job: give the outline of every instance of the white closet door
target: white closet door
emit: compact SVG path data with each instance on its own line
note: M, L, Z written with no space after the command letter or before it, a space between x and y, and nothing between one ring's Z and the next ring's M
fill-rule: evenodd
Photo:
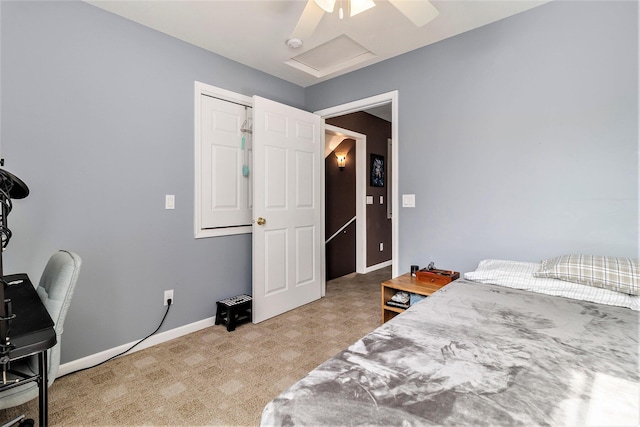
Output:
M322 214L322 178L323 157L322 120L320 116L254 96L254 192L253 257L253 322L257 323L320 298L322 287L322 256L324 249Z
M241 146L243 134L240 127L250 124L251 108L201 94L201 168L202 172L201 199L201 223L203 228L246 226L251 224L252 210L251 176L243 176L244 153ZM247 148L246 161L251 162L251 134L245 133L245 144Z

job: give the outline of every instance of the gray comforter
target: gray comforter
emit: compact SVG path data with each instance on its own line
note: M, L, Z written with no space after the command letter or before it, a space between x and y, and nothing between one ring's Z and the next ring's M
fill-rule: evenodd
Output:
M640 382L638 370L638 311L471 282L460 279L380 327L317 368L266 406L263 412L261 425L491 425L637 425Z

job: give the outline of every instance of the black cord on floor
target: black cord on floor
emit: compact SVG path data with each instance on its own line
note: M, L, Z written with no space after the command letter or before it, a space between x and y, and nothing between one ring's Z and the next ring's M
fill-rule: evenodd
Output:
M55 378L57 379L79 372L94 368L114 359L127 353L147 339L154 335L159 331L163 324L169 312L172 303L172 299L167 299L168 305L165 313L159 325L153 332L134 344L129 348L124 351L113 356L105 360L94 365L76 370Z

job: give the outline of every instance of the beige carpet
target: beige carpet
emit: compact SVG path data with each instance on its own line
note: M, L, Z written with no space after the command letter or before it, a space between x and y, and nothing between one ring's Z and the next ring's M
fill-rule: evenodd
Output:
M73 374L56 380L49 390L49 411L50 425L70 426L143 425L229 425L258 426L262 409L267 403L318 365L381 324L380 283L391 277L391 267L364 275L351 275L328 282L325 298L258 324L243 324L231 333L222 325L214 326L114 360L93 369ZM0 425L23 413L37 421L37 399L21 406L0 411Z

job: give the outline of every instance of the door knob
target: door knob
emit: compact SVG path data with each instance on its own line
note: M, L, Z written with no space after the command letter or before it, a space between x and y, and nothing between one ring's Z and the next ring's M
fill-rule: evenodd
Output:
M261 217L258 217L257 222L258 225L262 225L266 224L266 219Z

